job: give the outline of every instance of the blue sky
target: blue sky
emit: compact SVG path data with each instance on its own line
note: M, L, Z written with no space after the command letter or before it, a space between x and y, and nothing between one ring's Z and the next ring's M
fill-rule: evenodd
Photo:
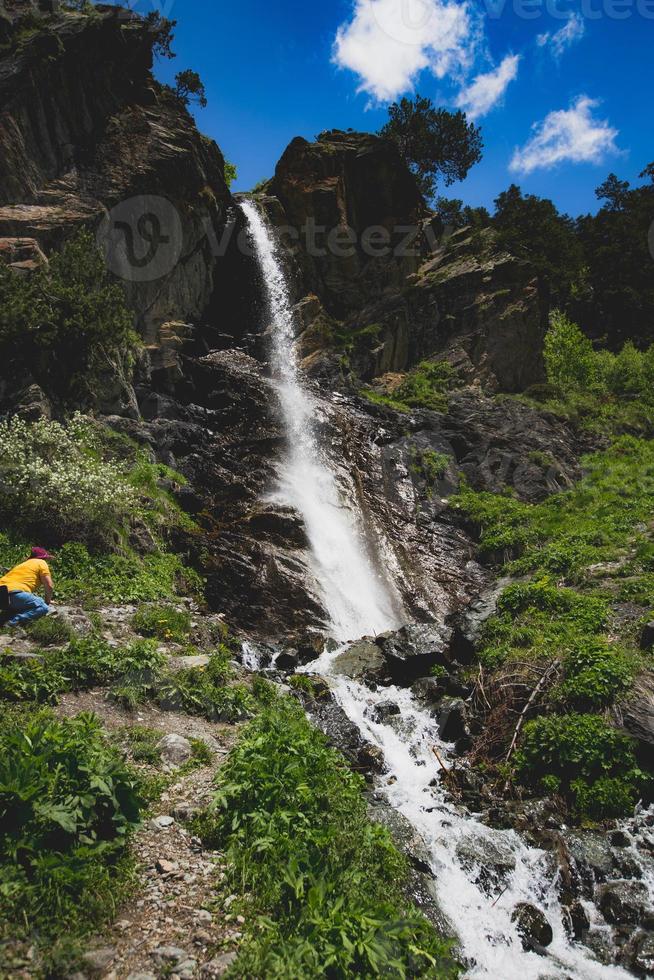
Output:
M222 0L161 0L158 8L177 21L174 62L159 62L155 72L165 81L186 66L198 70L207 88L208 108L195 112L200 128L215 139L240 172L236 189L247 189L271 173L286 145L296 134L312 140L323 128L348 128L375 131L385 122L388 101L418 91L443 107L466 107L483 129L485 156L464 181L440 191L470 204L492 206L493 199L513 181L528 192L551 197L560 209L574 215L597 208L594 190L611 170L632 181L654 155L653 124L654 102L654 0L390 0ZM139 0L134 8L145 13L154 0Z

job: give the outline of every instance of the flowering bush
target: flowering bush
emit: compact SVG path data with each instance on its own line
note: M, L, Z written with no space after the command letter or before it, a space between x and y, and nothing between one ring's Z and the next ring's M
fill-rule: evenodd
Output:
M66 426L46 418L30 423L17 418L0 422L0 516L4 521L27 531L44 535L49 542L78 538L93 544L106 543L128 524L130 515L138 507L139 495L116 464L105 460L96 452L95 437L90 422L77 413Z

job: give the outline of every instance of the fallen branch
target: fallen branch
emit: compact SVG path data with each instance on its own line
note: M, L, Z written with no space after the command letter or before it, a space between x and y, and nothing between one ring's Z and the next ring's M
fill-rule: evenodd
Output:
M557 659L548 668L541 677L521 711L516 725L511 743L505 759L506 764L509 762L515 749L520 732L525 720L527 713L534 703L538 695L541 691L552 674L557 673L561 662Z

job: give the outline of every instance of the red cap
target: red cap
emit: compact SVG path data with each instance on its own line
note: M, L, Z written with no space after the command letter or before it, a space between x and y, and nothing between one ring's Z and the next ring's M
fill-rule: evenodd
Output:
M48 553L47 550L41 547L33 547L31 550L31 554L32 558L44 560L51 559L54 557Z

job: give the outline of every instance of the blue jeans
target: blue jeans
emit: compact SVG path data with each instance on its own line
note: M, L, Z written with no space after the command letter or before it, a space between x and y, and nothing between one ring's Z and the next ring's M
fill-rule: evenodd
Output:
M15 626L41 618L47 614L49 607L42 598L31 593L14 591L9 593L10 610L13 615L7 624L10 626Z

